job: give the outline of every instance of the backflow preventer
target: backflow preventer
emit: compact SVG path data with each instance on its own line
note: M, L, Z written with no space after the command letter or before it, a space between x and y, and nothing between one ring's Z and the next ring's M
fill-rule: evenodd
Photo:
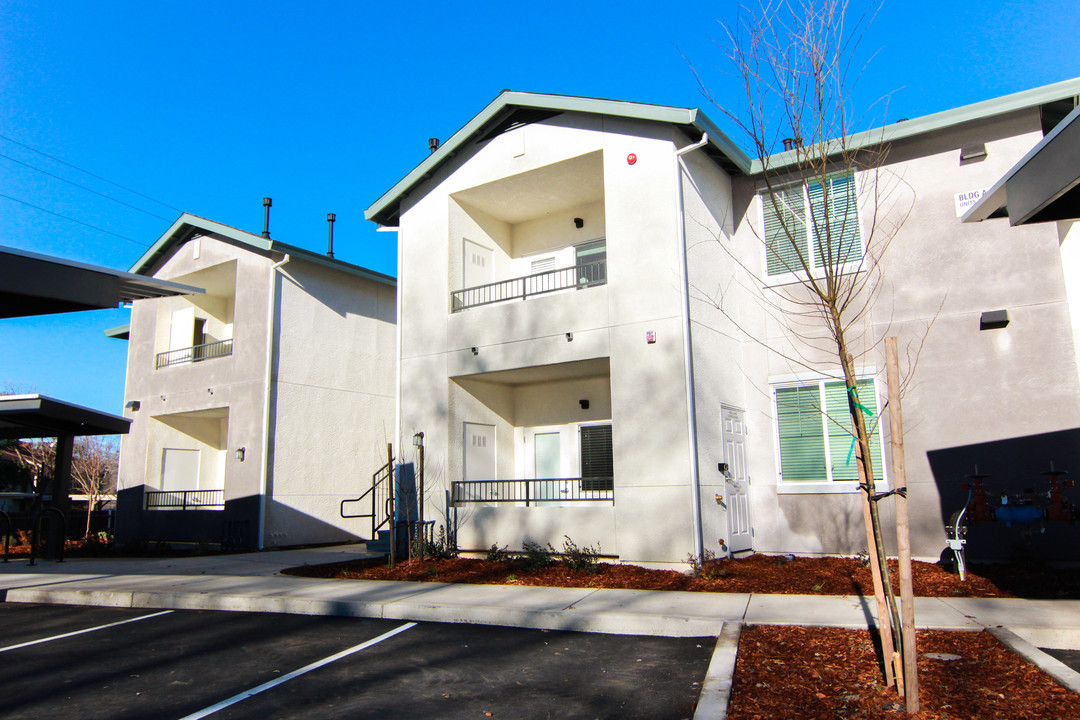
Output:
M1063 488L1074 486L1073 480L1062 480L1068 472L1056 469L1051 461L1050 470L1041 474L1047 477L1050 485L1048 490L1037 492L1031 488L1014 494L1001 492L996 505L990 500L984 482L988 475L980 474L976 465L974 474L966 476L969 481L962 486L968 491L967 500L963 508L953 513L946 528L948 547L954 553L957 570L962 581L967 577L964 552L968 527L977 522L1003 522L1007 528L1015 525L1024 526L1028 534L1045 533L1045 521L1055 521L1075 523L1080 515L1078 507L1065 497Z

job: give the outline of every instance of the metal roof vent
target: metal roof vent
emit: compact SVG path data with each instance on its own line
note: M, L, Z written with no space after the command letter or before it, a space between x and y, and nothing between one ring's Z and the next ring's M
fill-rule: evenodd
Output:
M269 218L270 208L272 204L272 201L270 197L263 197L262 202L264 209L264 228L262 232L262 237L268 239L270 238L269 223Z
M328 250L326 254L329 258L334 259L333 246L333 237L334 223L336 219L336 215L333 213L327 213L327 219L329 228L328 243Z
M439 149L440 145L440 140L437 138L429 138L428 142L429 144L429 150L432 154Z

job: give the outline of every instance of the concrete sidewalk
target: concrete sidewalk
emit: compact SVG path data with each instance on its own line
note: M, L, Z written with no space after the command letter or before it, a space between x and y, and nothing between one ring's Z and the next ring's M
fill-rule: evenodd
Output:
M5 601L171 609L206 609L350 616L440 622L461 622L544 629L672 636L719 636L725 622L850 627L868 627L876 615L873 599L850 596L801 596L563 588L312 579L281 575L280 569L342 561L368 556L362 544L337 547L203 557L152 559L70 559L62 563L41 560L32 568L24 558L0 565L0 595ZM919 628L972 629L1004 626L1035 646L1080 649L1080 601L1005 599L916 598L916 617Z

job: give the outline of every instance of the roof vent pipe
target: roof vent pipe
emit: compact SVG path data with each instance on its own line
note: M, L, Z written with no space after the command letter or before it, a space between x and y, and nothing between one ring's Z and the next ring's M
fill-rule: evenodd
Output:
M440 145L440 140L437 138L429 138L428 143L429 141L429 150L432 154L439 149Z
M794 147L794 139L790 138L784 138L782 141L785 151L791 151Z
M262 237L268 239L270 238L269 225L269 218L270 208L272 204L272 201L270 197L263 197L262 202L264 209L264 228L262 232Z
M334 258L333 247L333 237L334 223L336 219L336 215L333 213L327 213L327 219L329 227L328 246L327 256L332 259Z

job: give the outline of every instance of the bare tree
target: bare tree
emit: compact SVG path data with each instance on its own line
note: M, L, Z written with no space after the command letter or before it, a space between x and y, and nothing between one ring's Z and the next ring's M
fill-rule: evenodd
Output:
M742 89L741 108L724 103L700 83L709 100L750 139L760 166L759 186L764 224L753 230L764 247L764 266L760 269L720 243L747 277L737 287L755 297L771 323L782 330L780 340L745 331L739 318L725 312L723 292L704 295L746 335L797 368L818 371L824 363L838 367L834 379L842 382L847 396L840 414L835 406L819 407L830 427L850 436L864 500L864 515L880 620L887 681L892 685L900 618L887 567L878 503L886 494L878 493L871 440L878 420L860 395L859 359L877 353L889 330L870 316L880 299L882 263L894 235L907 217L914 199L910 186L884 167L889 148L880 135L852 133L859 123L852 108L852 92L859 69L852 60L875 10L853 17L846 0L765 0L756 11L744 13L734 25L725 26L730 44L729 56ZM909 378L923 338L909 346Z
M105 437L97 436L85 436L75 439L72 463L72 480L74 487L87 497L87 517L84 538L89 537L93 510L98 508L103 496L115 491L119 457L117 447Z

